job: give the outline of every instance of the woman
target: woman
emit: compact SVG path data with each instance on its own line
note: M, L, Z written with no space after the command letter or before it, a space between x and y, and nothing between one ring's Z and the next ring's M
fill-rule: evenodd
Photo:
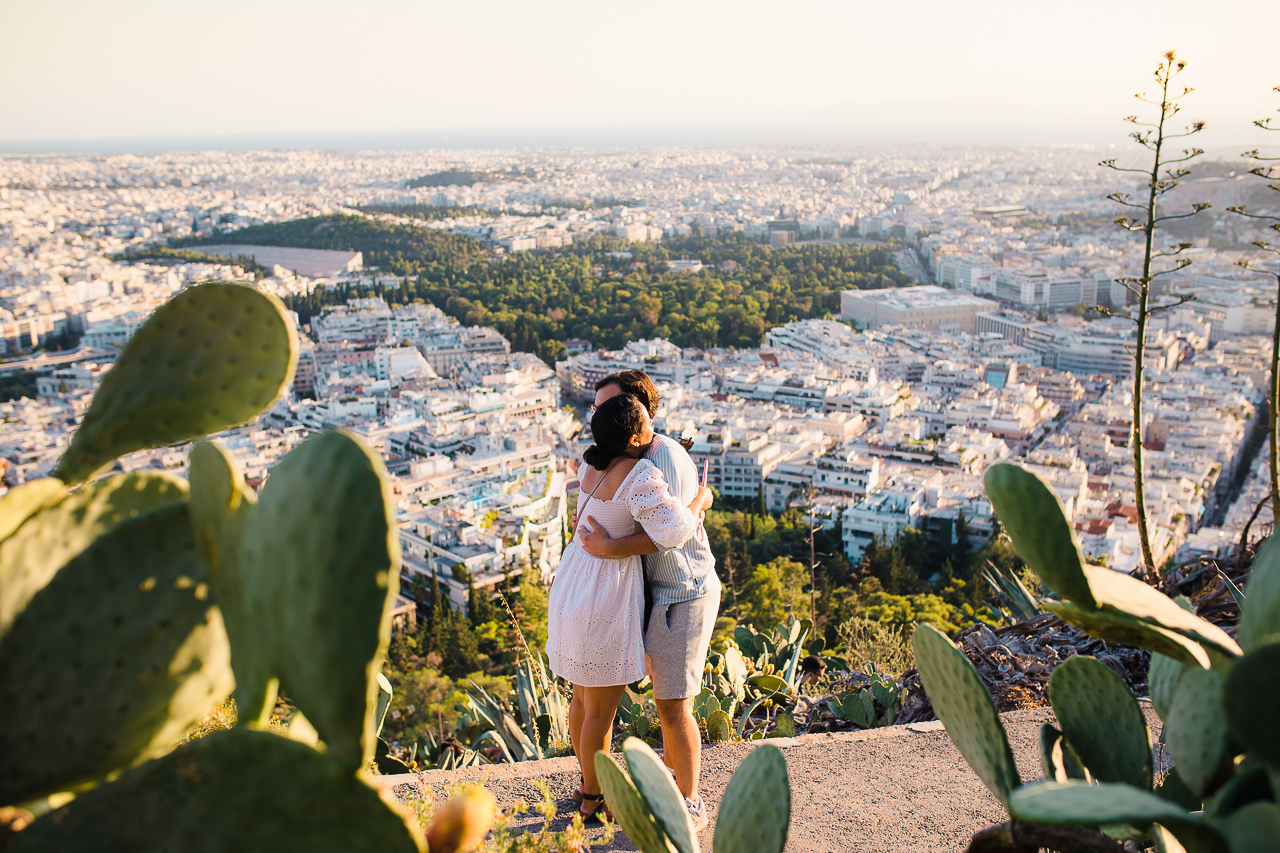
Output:
M552 671L574 685L569 714L570 735L583 775L581 814L593 817L604 802L594 768L594 753L609 748L614 716L625 686L642 678L645 672L643 637L643 572L640 556L617 559L595 558L580 547L576 539L565 550L549 595L548 656ZM590 422L595 444L584 453L577 517L580 528L588 514L614 537L629 535L642 527L656 545L665 548L678 547L697 531L699 515L711 505L711 491L702 486L688 507L682 506L671 493L660 471L641 456L653 438L652 424L645 406L634 396L625 394L609 399L598 408Z

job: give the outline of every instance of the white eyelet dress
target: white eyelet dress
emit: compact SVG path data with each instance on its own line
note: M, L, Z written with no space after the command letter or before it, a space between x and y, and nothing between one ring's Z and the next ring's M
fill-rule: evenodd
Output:
M575 685L597 687L630 684L646 674L642 629L643 611L643 570L640 556L612 559L593 557L582 548L576 538L565 550L549 594L547 655L552 672ZM577 512L580 526L590 515L613 539L629 535L642 528L659 548L674 548L686 542L699 527L696 517L672 495L662 474L651 462L642 459L633 467L609 501L581 495Z

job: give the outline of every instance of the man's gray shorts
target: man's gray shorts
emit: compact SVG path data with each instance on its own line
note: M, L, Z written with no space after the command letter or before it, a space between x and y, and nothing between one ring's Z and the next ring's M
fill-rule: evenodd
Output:
M693 697L699 695L707 655L719 607L719 594L654 607L644 639L647 671L653 681L654 699L676 699Z

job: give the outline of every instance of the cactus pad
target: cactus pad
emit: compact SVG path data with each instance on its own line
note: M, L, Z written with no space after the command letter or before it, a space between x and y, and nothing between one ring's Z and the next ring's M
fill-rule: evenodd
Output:
M749 626L737 626L734 630L734 638L742 654L750 659L754 659L761 653L762 649L757 641L757 635Z
M1059 729L1049 723L1041 724L1040 735L1042 773L1046 780L1066 783L1073 779L1089 781L1090 776L1076 752Z
M275 682L261 650L265 644L262 623L249 616L245 607L246 567L240 559L244 530L256 501L224 449L213 442L199 442L192 448L189 459L191 484L190 511L195 539L211 575L211 584L222 612L231 646L231 659L236 683L235 696L238 719L247 724L263 724L275 702Z
M399 575L399 542L379 458L348 432L335 431L310 438L285 457L267 482L245 526L241 557L244 574L244 613L262 627L261 667L279 679L280 689L308 716L333 757L352 770L364 765L375 742L376 675L389 639L391 606L397 594Z
M1222 677L1214 670L1189 669L1178 681L1176 694L1170 707L1164 733L1166 743L1182 779L1194 794L1203 795L1227 758L1227 723L1223 700Z
M82 482L121 455L144 448L169 444L216 432L247 421L271 404L292 379L299 349L296 334L279 300L252 287L233 284L206 284L186 289L159 308L122 349L112 370L105 377L58 468L56 476L70 483Z
M1102 610L1132 616L1144 622L1167 629L1199 643L1207 649L1229 657L1238 657L1242 652L1239 645L1222 629L1189 611L1150 585L1129 575L1104 568L1090 566L1085 569L1091 587Z
M67 494L67 487L62 481L51 477L47 477L31 481L11 489L0 499L0 543L16 531L21 524L38 511L59 501Z
M93 781L144 756L165 751L228 694L232 686L227 641L219 612L208 593L207 576L192 539L186 504L174 504L115 527L65 566L27 605L0 643L0 803L21 802Z
M724 654L725 676L734 690L740 692L748 674L745 662L742 654L737 648L729 647Z
M874 727L876 717L873 698L868 690L864 689L848 695L842 699L834 696L828 698L828 706L835 715L864 729Z
M707 735L710 742L714 743L727 742L732 736L732 724L729 714L722 710L712 711L707 720Z
M1021 782L1007 739L994 704L978 673L959 648L940 631L928 624L922 624L914 631L913 644L917 664L928 697L955 746L981 780L1001 802L1007 804L1011 793Z
M785 691L788 686L787 682L779 676L766 674L757 674L746 679L746 684L768 693Z
M1150 661L1148 679L1150 697L1154 709L1161 720L1167 721L1169 709L1172 705L1176 692L1178 681L1189 668L1169 657L1158 653L1153 653Z
M1091 636L1105 641L1143 648L1166 655L1186 665L1207 668L1211 666L1210 656L1200 644L1168 629L1147 623L1127 614L1101 609L1088 611L1069 602L1040 599L1043 607Z
M1036 475L1016 465L1000 463L989 467L984 479L985 490L997 515L1006 528L1018 553L1044 583L1064 598L1086 609L1093 609L1095 602L1089 583L1083 571L1083 557L1059 497Z
M1229 843L1232 853L1274 853L1280 833L1280 807L1273 803L1256 802L1245 806L1222 821L1220 826Z
M1260 549L1254 561L1246 592L1246 603L1242 610L1238 634L1241 645L1247 650L1252 650L1266 643L1280 642L1280 537L1270 536Z
M1077 656L1068 659L1055 669L1049 681L1048 695L1064 735L1094 779L1101 782L1125 783L1143 790L1150 790L1153 777L1151 742L1145 719L1136 700L1123 681L1104 664L1092 657Z
M1067 783L1045 782L1024 787L1014 793L1009 802L1009 813L1016 819L1049 825L1092 826L1157 822L1177 832L1178 828L1189 823L1201 823L1178 806L1151 793L1121 783Z
M763 744L751 752L732 776L722 798L716 824L713 846L715 853L782 853L788 833L791 808L791 794L785 758L777 747Z
M601 750L594 755L594 762L598 779L610 810L634 846L643 853L670 853L665 836L655 821L649 807L615 760L607 751Z
M1280 703L1280 644L1272 643L1255 649L1233 665L1226 678L1223 697L1226 715L1231 733L1273 768L1273 783L1280 775L1274 771L1280 767L1280 731L1275 724L1277 703Z
M140 472L109 477L75 492L34 514L0 545L0 638L29 600L71 559L83 551L100 536L117 525L157 507L183 500L187 491L185 482L171 475L155 472Z
M622 747L628 769L633 783L648 807L656 824L668 838L677 853L698 853L697 839L683 798L666 766L651 748L637 738L629 737L624 742Z
M314 853L418 853L419 848L402 818L385 804L376 792L353 776L339 772L331 760L307 746L269 733L238 728L217 732L126 772L117 781L90 791L32 824L14 840L13 850L34 853L75 850L171 850L195 853L304 850Z

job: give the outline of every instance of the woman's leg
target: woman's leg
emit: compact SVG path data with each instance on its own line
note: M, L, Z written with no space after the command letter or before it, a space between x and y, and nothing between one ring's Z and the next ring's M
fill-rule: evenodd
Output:
M583 717L578 740L575 744L575 751L578 757L584 778L583 790L585 794L595 795L601 792L594 765L594 756L597 751L608 750L611 743L612 729L614 719L620 699L625 689L625 684L605 687L575 687L575 700L582 693ZM582 809L587 814L592 813L596 807L594 803L584 802Z
M570 737L575 756L579 757L581 764L581 752L579 747L583 723L585 715L585 708L583 696L583 691L587 689L577 685L573 685L571 702L568 711L568 721ZM583 793L580 787L578 794ZM581 799L576 795L574 799Z
M583 692L587 689L578 685L572 685L572 696L568 711L568 720L571 743L577 755L579 751L578 747L580 742L582 725L585 714Z

